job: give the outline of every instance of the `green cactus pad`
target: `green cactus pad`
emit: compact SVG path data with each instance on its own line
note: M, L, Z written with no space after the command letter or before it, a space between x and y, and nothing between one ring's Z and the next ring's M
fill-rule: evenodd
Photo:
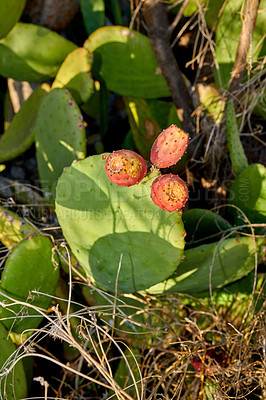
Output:
M68 90L64 89L53 89L47 96L42 103L40 107L35 127L36 141L36 148L38 167L41 182L43 189L53 193L57 179L61 175L63 168L70 165L74 159L79 160L85 158L86 146L86 141L85 130L81 113L78 106L72 98Z
M19 217L18 215L13 212L6 209L0 206L0 240L6 247L10 249L24 238L36 232L35 228L24 220L24 219Z
M235 113L233 100L229 100L227 105L226 116L226 122L227 138L230 155L231 160L234 170L237 175L243 171L243 169L248 168L248 161L243 148L241 141Z
M4 133L0 141L0 162L10 160L20 155L30 147L34 141L34 125L36 120L39 107L41 103L47 94L47 85L42 85L36 89L23 105L19 111L14 117L8 128Z
M81 11L83 18L84 24L87 34L91 35L90 34L97 29L105 25L105 4L104 0L80 0L80 5Z
M6 305L10 302L5 296L9 296L19 301L28 302L28 303L44 309L48 308L55 292L59 277L59 267L53 264L53 259L58 262L57 256L52 251L53 245L48 237L40 236L34 236L22 241L13 249L6 262L1 278L0 293L1 293L0 300L5 300ZM0 318L5 327L17 333L21 333L26 329L33 329L37 328L43 318L38 312L29 307L22 306L18 304L0 308ZM31 293L34 289L45 294L45 295Z
M184 230L181 218L176 212L169 213L160 209L154 205L150 197L152 179L158 176L154 172L152 177L147 177L138 184L130 187L121 187L114 184L107 178L104 167L107 154L88 157L83 161L74 163L64 171L58 182L56 196L56 213L64 234L74 254L89 277L100 287L105 290L115 291L117 278L119 292L131 292L144 289L164 279L174 271L180 262L184 246Z
M209 241L217 241L223 234L223 232L233 227L231 224L219 215L214 212L210 211L206 209L199 209L195 208L184 212L183 217L184 226L187 234L186 239L186 243L190 245L194 243L203 242L205 243Z
M27 382L22 362L23 361L19 361L12 370L8 373L7 379L2 375L6 368L10 367L15 359L15 353L13 358L12 354L16 352L16 347L8 336L8 332L2 323L0 323L0 373L1 377L0 384L0 390L1 398L11 400L15 400L25 398L27 395Z
M38 81L44 81L51 77L55 76L60 66L67 54L74 50L77 46L56 33L46 28L31 24L21 23L17 23L10 33L4 39L0 40L0 74L5 77L9 77L19 81L27 81L31 82Z
M88 52L85 48L77 48L67 56L65 60L62 64L57 74L52 86L52 89L57 88L62 88L64 87L70 90L74 98L78 104L86 102L90 97L94 89L94 84L90 74L92 59L92 54Z
M27 0L1 0L0 5L0 38L1 38L7 35L8 33L13 27L17 22L19 20L24 8L26 1Z
M136 31L120 26L110 26L100 28L91 34L83 46L94 54L93 73L97 79L104 80L108 89L125 96L132 96L146 98L168 97L170 94L165 80L159 71L158 64L148 39L147 37Z
M137 148L140 153L144 158L149 159L150 153L151 148L153 143L161 131L161 129L157 122L153 116L150 108L146 101L142 99L128 97L124 97L124 99L128 116L135 143Z
M260 164L251 164L240 173L237 177L228 191L228 202L240 208L248 218L251 223L266 223L266 168ZM230 213L233 214L236 225L242 225L248 223L243 221L243 215L235 209L229 208Z
M148 289L147 292L153 294L158 294L168 292L181 292L191 294L207 291L211 285L212 288L222 287L239 279L247 275L254 269L255 263L255 247L252 237L243 237L239 238L234 238L226 239L217 243L206 244L185 251L185 257L175 273L168 279ZM257 240L258 260L260 260L262 255L262 247L265 240L261 238ZM213 271L210 273L211 265Z

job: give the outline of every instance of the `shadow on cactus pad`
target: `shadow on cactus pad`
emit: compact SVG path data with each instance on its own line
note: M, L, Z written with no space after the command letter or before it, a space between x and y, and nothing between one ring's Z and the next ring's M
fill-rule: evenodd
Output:
M128 187L117 186L108 179L105 170L105 162L108 154L90 156L84 160L72 163L70 167L65 170L58 181L56 197L56 213L64 235L76 257L90 279L100 287L114 292L116 288L115 283L118 275L118 292L133 292L137 290L143 290L165 279L173 273L181 261L184 245L184 229L181 217L176 212L170 213L160 209L152 202L150 195L152 182L158 176L158 172L151 173L138 184Z

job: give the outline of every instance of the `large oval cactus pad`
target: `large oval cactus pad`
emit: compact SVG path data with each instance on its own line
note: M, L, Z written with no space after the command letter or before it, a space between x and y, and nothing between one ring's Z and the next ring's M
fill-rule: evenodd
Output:
M59 267L52 260L57 258L52 251L53 245L49 238L44 236L34 236L20 242L15 246L7 260L1 278L0 293L1 291L0 301L10 302L5 296L5 294L19 301L25 302L42 308L47 309L51 302L59 279ZM20 333L27 329L35 329L42 320L42 316L35 310L30 307L26 307L13 303L0 309L0 318L7 329L11 329L14 332ZM46 294L44 295L32 293L33 289Z
M181 261L184 245L183 235L184 230L181 217L175 212L171 214L156 207L150 197L150 188L153 178L146 177L139 184L129 187L120 187L111 182L106 175L104 166L107 154L88 157L82 161L74 163L64 171L60 178L57 186L56 201L56 212L64 234L74 254L87 273L97 285L106 290L115 291L116 278L118 282L118 292L131 292L144 289L171 275Z
M100 28L91 34L84 44L85 48L93 53L94 58L93 65L93 73L97 79L104 80L108 89L122 95L146 98L169 97L169 90L165 80L160 71L148 38L144 35L138 32L122 26L109 26Z
M255 263L255 245L252 237L241 237L239 238L230 238L216 243L206 244L185 251L185 257L178 269L170 278L148 289L148 292L154 294L169 292L173 293L178 292L193 294L206 291L211 287L212 289L222 287L239 279L247 275L254 269ZM261 238L256 241L256 249L258 252L258 260L261 260L264 239Z
M0 5L0 14L1 18L0 23L0 38L1 38L7 35L7 34L17 22L19 19L23 11L26 1L27 0L1 0Z

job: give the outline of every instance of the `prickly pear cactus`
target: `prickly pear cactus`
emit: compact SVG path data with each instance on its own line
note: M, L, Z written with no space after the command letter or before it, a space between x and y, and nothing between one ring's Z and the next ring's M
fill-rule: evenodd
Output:
M222 287L239 279L247 275L254 269L255 263L255 246L252 237L229 238L216 243L206 244L185 251L185 257L175 273L171 277L147 290L148 293L157 294L167 292L180 292L194 294L218 287ZM260 262L262 255L262 250L265 239L261 238L257 240L258 261Z
M27 81L31 82L40 81L44 81L51 77L55 76L60 66L67 54L74 50L78 46L46 28L31 24L18 22L6 37L0 40L0 74L5 77L9 77L19 81Z
M166 174L160 176L153 181L151 188L151 197L154 203L159 207L164 210L171 212L181 209L184 206L188 199L188 191L187 187L185 183L179 176L171 174Z
M15 358L16 347L8 336L8 332L2 323L0 323L0 383L0 390L1 398L11 400L15 400L25 398L27 395L27 382L23 366L22 361L19 361L8 375L6 379L4 373L12 364L12 355L14 352L13 362Z
M10 160L20 155L30 147L34 141L35 136L34 133L34 126L37 116L40 105L43 100L47 94L49 86L45 84L37 88L22 106L18 113L14 117L8 128L4 133L0 141L0 162Z
M7 305L0 308L0 319L7 329L17 333L21 333L26 329L35 329L40 323L43 317L35 310L24 305L16 304L7 298L10 297L18 301L25 302L47 310L51 302L59 279L59 269L56 255L52 251L53 245L48 237L40 236L35 236L24 240L17 244L11 252L7 260L1 277L0 292L0 301ZM33 293L34 289L45 294L44 295Z
M0 241L9 249L13 247L24 238L36 232L35 228L17 215L13 212L2 207L0 207Z
M52 86L52 89L57 88L61 88L63 87L69 89L75 100L78 104L87 102L90 97L93 91L94 87L93 80L90 74L92 61L92 54L88 52L84 47L76 49L68 55L62 64L57 74Z
M229 100L227 105L226 118L226 122L227 138L230 155L231 160L234 170L237 175L242 172L242 170L248 167L248 161L246 156L240 139L240 135L235 114L234 105L233 101Z
M175 125L171 125L171 126L161 132L160 134L153 144L151 149L150 160L157 168L165 168L170 166L178 162L181 158L185 152L187 148L189 140L189 135L181 129Z
M23 11L26 1L27 0L1 0L0 5L0 38L6 36L8 32L12 29L19 19Z
M175 212L170 214L154 205L150 197L150 187L153 180L157 177L159 173L153 173L142 180L139 184L129 187L118 186L109 180L105 172L105 164L108 153L89 157L82 161L74 163L63 172L57 184L56 197L56 213L65 237L78 260L90 278L100 287L105 290L124 292L132 292L145 289L171 275L181 261L184 245L184 238L185 234L181 217Z
M134 185L138 183L146 176L147 170L147 165L144 159L138 154L131 150L117 150L110 154L107 158L105 165L106 174L110 180L119 186L124 186L128 187Z
M36 149L38 168L43 189L53 193L57 179L61 175L63 168L71 164L74 159L79 160L85 158L86 144L85 128L83 122L83 118L78 106L72 98L68 90L59 88L51 91L44 100L41 105L39 111L35 127L36 141Z
M251 223L266 223L266 167L260 164L251 164L240 173L228 190L228 202L240 208L248 218ZM247 224L247 221L243 222L243 215L235 209L229 207L229 212L233 214L235 223L239 225Z

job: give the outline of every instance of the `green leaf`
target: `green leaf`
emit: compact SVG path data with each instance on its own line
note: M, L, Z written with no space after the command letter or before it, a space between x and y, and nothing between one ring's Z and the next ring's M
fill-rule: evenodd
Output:
M89 157L79 163L74 163L64 171L58 182L56 193L56 213L65 237L78 260L88 276L100 287L106 290L115 291L117 278L118 292L131 292L144 289L164 279L174 271L181 260L184 246L184 233L183 224L178 212L169 213L157 207L150 198L151 182L159 173L153 173L138 184L130 187L123 187L113 184L108 178L105 171L105 161L108 154Z
M233 100L229 100L227 105L226 116L226 122L227 138L230 155L231 161L236 174L240 174L243 170L248 167L248 161L243 148L241 141L235 113Z
M27 0L1 0L0 5L0 38L1 38L7 35L8 33L18 21L19 20L24 8L26 1Z
M6 306L0 308L0 317L6 328L17 333L21 333L27 329L36 329L44 317L32 308L12 302L5 296L13 298L18 301L24 302L45 309L49 307L56 289L59 277L59 267L53 264L53 260L57 261L57 257L52 251L53 245L48 237L40 236L35 236L24 240L17 244L11 252L6 262L1 278L0 293L1 293L0 300L5 302ZM33 292L35 290L45 294L38 294Z
M36 229L22 218L21 218L15 213L0 206L0 240L6 247L10 249L24 238L36 232Z
M266 168L260 164L251 164L239 174L228 191L228 202L240 208L248 218L251 223L266 223ZM232 215L233 213L235 225L242 225L248 223L243 221L243 215L235 209L230 207L229 210Z
M165 80L159 70L157 61L147 37L136 31L120 26L111 26L101 28L90 35L84 46L94 55L93 70L93 74L97 80L104 80L108 89L125 96L130 96L146 98L168 97L170 94Z
M80 0L80 5L84 23L85 28L88 34L89 35L97 29L105 25L105 5L104 0Z
M51 192L55 189L55 185L64 168L69 165L75 160L84 159L86 150L86 141L85 130L81 113L78 106L72 98L68 90L62 89L54 89L45 98L40 107L35 127L36 141L36 153L39 173L43 189Z
M186 239L186 243L190 245L197 242L203 242L217 241L224 233L228 229L232 228L231 224L219 215L214 212L210 211L206 209L199 209L195 208L184 212L183 217L184 226L187 234Z
M25 398L27 395L27 382L23 366L22 361L19 361L11 371L7 374L7 379L2 375L12 364L15 359L15 355L16 347L8 336L8 332L1 322L0 324L0 375L1 373L0 388L1 398L11 400L15 400Z
M239 238L234 238L226 239L217 243L205 244L189 250L185 250L185 257L183 261L172 276L166 280L148 289L147 292L154 294L169 292L173 293L177 292L193 294L209 290L210 285L213 288L222 287L239 279L247 275L254 269L255 263L255 247L252 237L243 237ZM262 256L262 250L264 239L257 239L258 261Z
M141 155L146 159L149 159L150 153L151 148L153 143L161 131L160 127L153 116L150 108L147 102L143 99L134 98L130 97L124 97L124 100L131 128L136 146Z
M24 152L33 144L35 136L34 131L34 127L36 120L39 108L41 103L47 94L46 86L42 85L36 89L23 105L19 111L14 117L9 126L2 136L0 142L0 163L15 158Z
M9 77L19 81L27 81L31 82L38 81L44 81L56 75L61 64L67 55L77 47L75 44L65 39L58 34L46 28L35 25L23 23L17 23L10 33L3 39L0 40L0 74L5 77Z
M92 61L92 54L88 52L84 47L76 49L68 55L62 64L57 74L52 86L52 89L57 88L62 88L64 87L70 90L75 100L78 104L86 102L90 97L93 91L94 87L93 81L90 74L91 67Z

